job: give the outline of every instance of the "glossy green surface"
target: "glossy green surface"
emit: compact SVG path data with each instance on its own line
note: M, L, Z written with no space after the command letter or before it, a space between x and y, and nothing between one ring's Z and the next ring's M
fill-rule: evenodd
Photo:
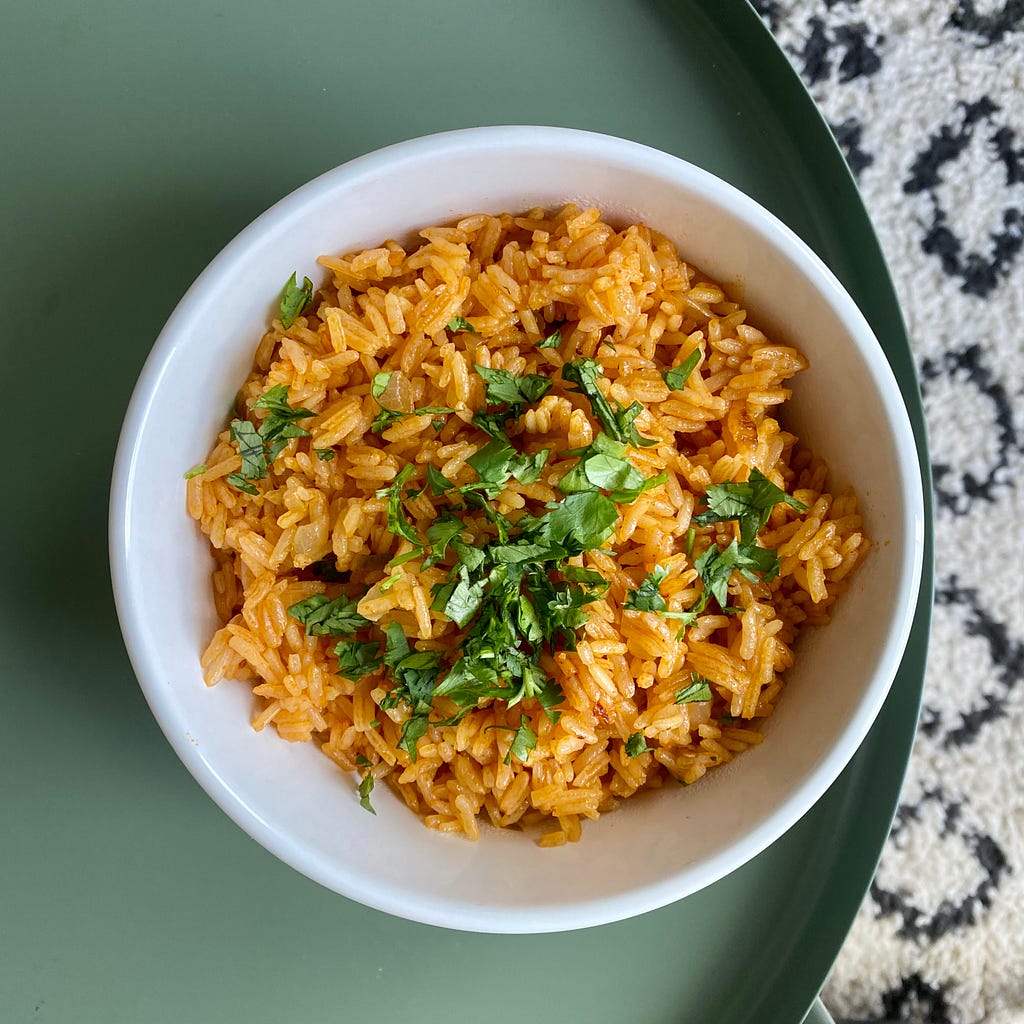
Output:
M201 791L170 751L146 707L123 650L109 590L104 529L109 473L120 421L137 374L166 316L194 277L232 235L283 194L331 166L381 145L439 130L489 123L551 123L622 135L687 157L738 185L785 219L826 259L863 307L902 382L923 449L923 425L909 350L885 267L845 165L797 79L751 10L736 0L688 4L522 0L513 5L458 2L368 4L97 0L90 2L6 3L0 51L6 86L0 93L4 325L3 378L17 398L9 422L2 524L3 678L0 862L0 1015L4 1020L90 1022L452 1020L479 1006L496 1022L555 1016L564 1021L799 1021L829 968L868 882L894 807L916 719L928 628L930 568L911 645L890 699L864 747L824 800L779 842L739 872L688 900L632 921L577 933L540 937L472 936L401 922L332 895L280 863L237 829Z

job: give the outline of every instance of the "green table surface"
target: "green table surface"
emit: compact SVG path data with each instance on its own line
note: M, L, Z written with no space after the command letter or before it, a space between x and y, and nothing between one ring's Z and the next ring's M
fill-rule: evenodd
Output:
M600 0L359 4L108 0L7 2L2 6L0 216L4 245L2 363L12 414L7 419L2 533L3 704L0 713L0 1020L96 1022L446 1020L484 1015L491 1020L799 1022L826 974L869 881L897 799L919 704L931 595L930 560L910 648L889 700L863 748L826 797L788 834L740 871L678 905L604 928L542 937L475 936L401 922L333 895L276 861L217 810L176 759L148 711L123 650L110 592L105 534L110 467L121 419L136 376L166 316L197 274L228 239L276 199L324 170L384 144L441 130L480 124L550 123L618 134L684 156L738 185L796 229L834 269L868 316L903 386L924 458L924 430L913 365L887 271L854 185L820 116L752 10L739 0L664 3Z

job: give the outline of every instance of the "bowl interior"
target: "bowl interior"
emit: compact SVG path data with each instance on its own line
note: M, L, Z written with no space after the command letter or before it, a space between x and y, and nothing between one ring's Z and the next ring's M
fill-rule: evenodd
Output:
M883 354L851 301L805 246L746 198L695 167L627 142L553 129L486 129L404 144L330 172L277 205L229 245L197 282L173 315L146 366L126 421L112 503L112 556L118 605L130 654L149 702L177 752L215 800L265 846L308 875L343 894L393 913L446 926L498 931L539 931L596 924L654 908L708 884L765 848L821 795L855 750L886 694L908 634L920 568L922 517L919 476L911 430ZM753 321L806 352L812 367L797 379L784 421L833 467L833 487L856 486L874 548L826 629L806 632L764 743L694 787L670 787L632 801L584 828L583 843L546 851L519 835L488 830L476 845L429 831L383 786L375 793L376 818L359 808L354 778L338 771L314 746L284 744L271 729L257 735L248 726L254 703L245 685L203 686L197 658L217 624L211 603L208 544L185 513L182 472L204 456L247 369L282 283L295 270L321 281L316 255L352 250L469 213L555 206L569 200L595 204L616 221L643 220L674 239L685 257L727 286L740 289Z

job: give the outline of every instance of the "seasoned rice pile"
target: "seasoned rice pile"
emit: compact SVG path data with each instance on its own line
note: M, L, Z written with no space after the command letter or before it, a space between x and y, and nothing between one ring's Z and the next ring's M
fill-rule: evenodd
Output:
M430 828L478 837L480 820L514 828L538 824L542 846L579 840L582 825L641 789L692 782L762 740L757 723L773 712L802 627L822 625L868 547L854 493L829 493L826 465L801 447L776 419L793 376L808 365L799 351L768 339L721 289L683 261L670 241L642 224L615 230L597 211L569 206L555 213L467 217L451 227L428 227L408 250L394 241L357 254L319 259L331 277L287 328L277 319L257 345L253 369L238 395L237 415L258 427L270 413L255 403L275 385L286 385L288 405L312 413L299 421L309 435L289 437L251 494L227 481L243 467L236 438L225 428L187 489L187 509L209 538L214 558L213 596L222 625L201 658L207 684L244 680L256 694L255 729L272 725L284 740L314 742L357 781L385 779ZM602 428L589 399L560 375L577 358L599 363L599 387L615 409L642 404L634 427L654 445L629 447L626 457L645 479L664 472L665 482L620 505L613 531L600 547L569 559L608 581L606 593L587 604L575 649L543 650L539 668L564 694L553 713L536 699L483 701L450 726L459 706L440 696L412 756L398 745L413 709L387 699L395 683L384 666L356 681L339 675L334 636L311 635L288 609L315 594L348 595L368 622L358 638L382 641L387 626L398 623L413 652L439 651L442 673L458 656L467 631L432 606L452 560L426 567L412 542L389 528L389 487L407 464L413 465L400 502L409 526L422 537L456 499L426 487L428 465L457 487L477 480L469 460L493 439L471 421L486 405L484 379L474 366L548 378L551 390L507 422L507 435L518 452L550 454L533 483L509 478L490 506L513 523L565 499L557 485ZM740 535L737 521L695 523L710 486L747 479L756 469L794 500L773 505L756 541L778 553L778 575L731 572L726 609L708 597L696 562L714 544L724 549ZM699 610L694 619L623 608L654 571L667 613ZM462 512L465 544L478 549L497 535L494 517L472 505ZM662 372L698 360L683 387L670 390ZM379 434L370 429L383 408L402 412ZM538 348L560 328L560 344ZM532 749L514 745L533 734ZM374 398L375 379L387 388Z

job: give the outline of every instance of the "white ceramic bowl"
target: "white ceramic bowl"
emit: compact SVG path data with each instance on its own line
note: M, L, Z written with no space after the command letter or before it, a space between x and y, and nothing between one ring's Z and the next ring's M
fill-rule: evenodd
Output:
M899 664L912 620L921 569L924 509L914 439L898 388L879 345L857 307L823 263L783 224L736 189L691 164L628 141L557 128L497 127L453 132L396 145L333 169L282 200L234 239L198 278L169 319L145 365L128 410L115 465L110 514L111 565L118 611L128 651L147 700L175 751L207 792L246 832L291 866L346 897L402 917L454 928L493 932L540 932L591 926L641 913L684 897L734 870L778 838L821 796L855 752L883 702ZM674 239L683 255L719 281L741 285L753 322L766 325L807 353L812 367L798 377L785 417L831 465L835 485L855 484L875 547L825 630L806 632L764 743L691 788L673 787L634 799L584 829L583 842L545 851L521 835L487 830L475 844L429 831L384 787L378 787L375 818L358 807L353 777L342 773L311 744L293 745L249 728L253 701L246 685L204 686L197 660L215 626L207 542L185 513L182 472L205 454L252 359L282 283L295 270L321 282L318 254L355 250L472 212L516 211L571 201L598 205L610 219L646 222Z

